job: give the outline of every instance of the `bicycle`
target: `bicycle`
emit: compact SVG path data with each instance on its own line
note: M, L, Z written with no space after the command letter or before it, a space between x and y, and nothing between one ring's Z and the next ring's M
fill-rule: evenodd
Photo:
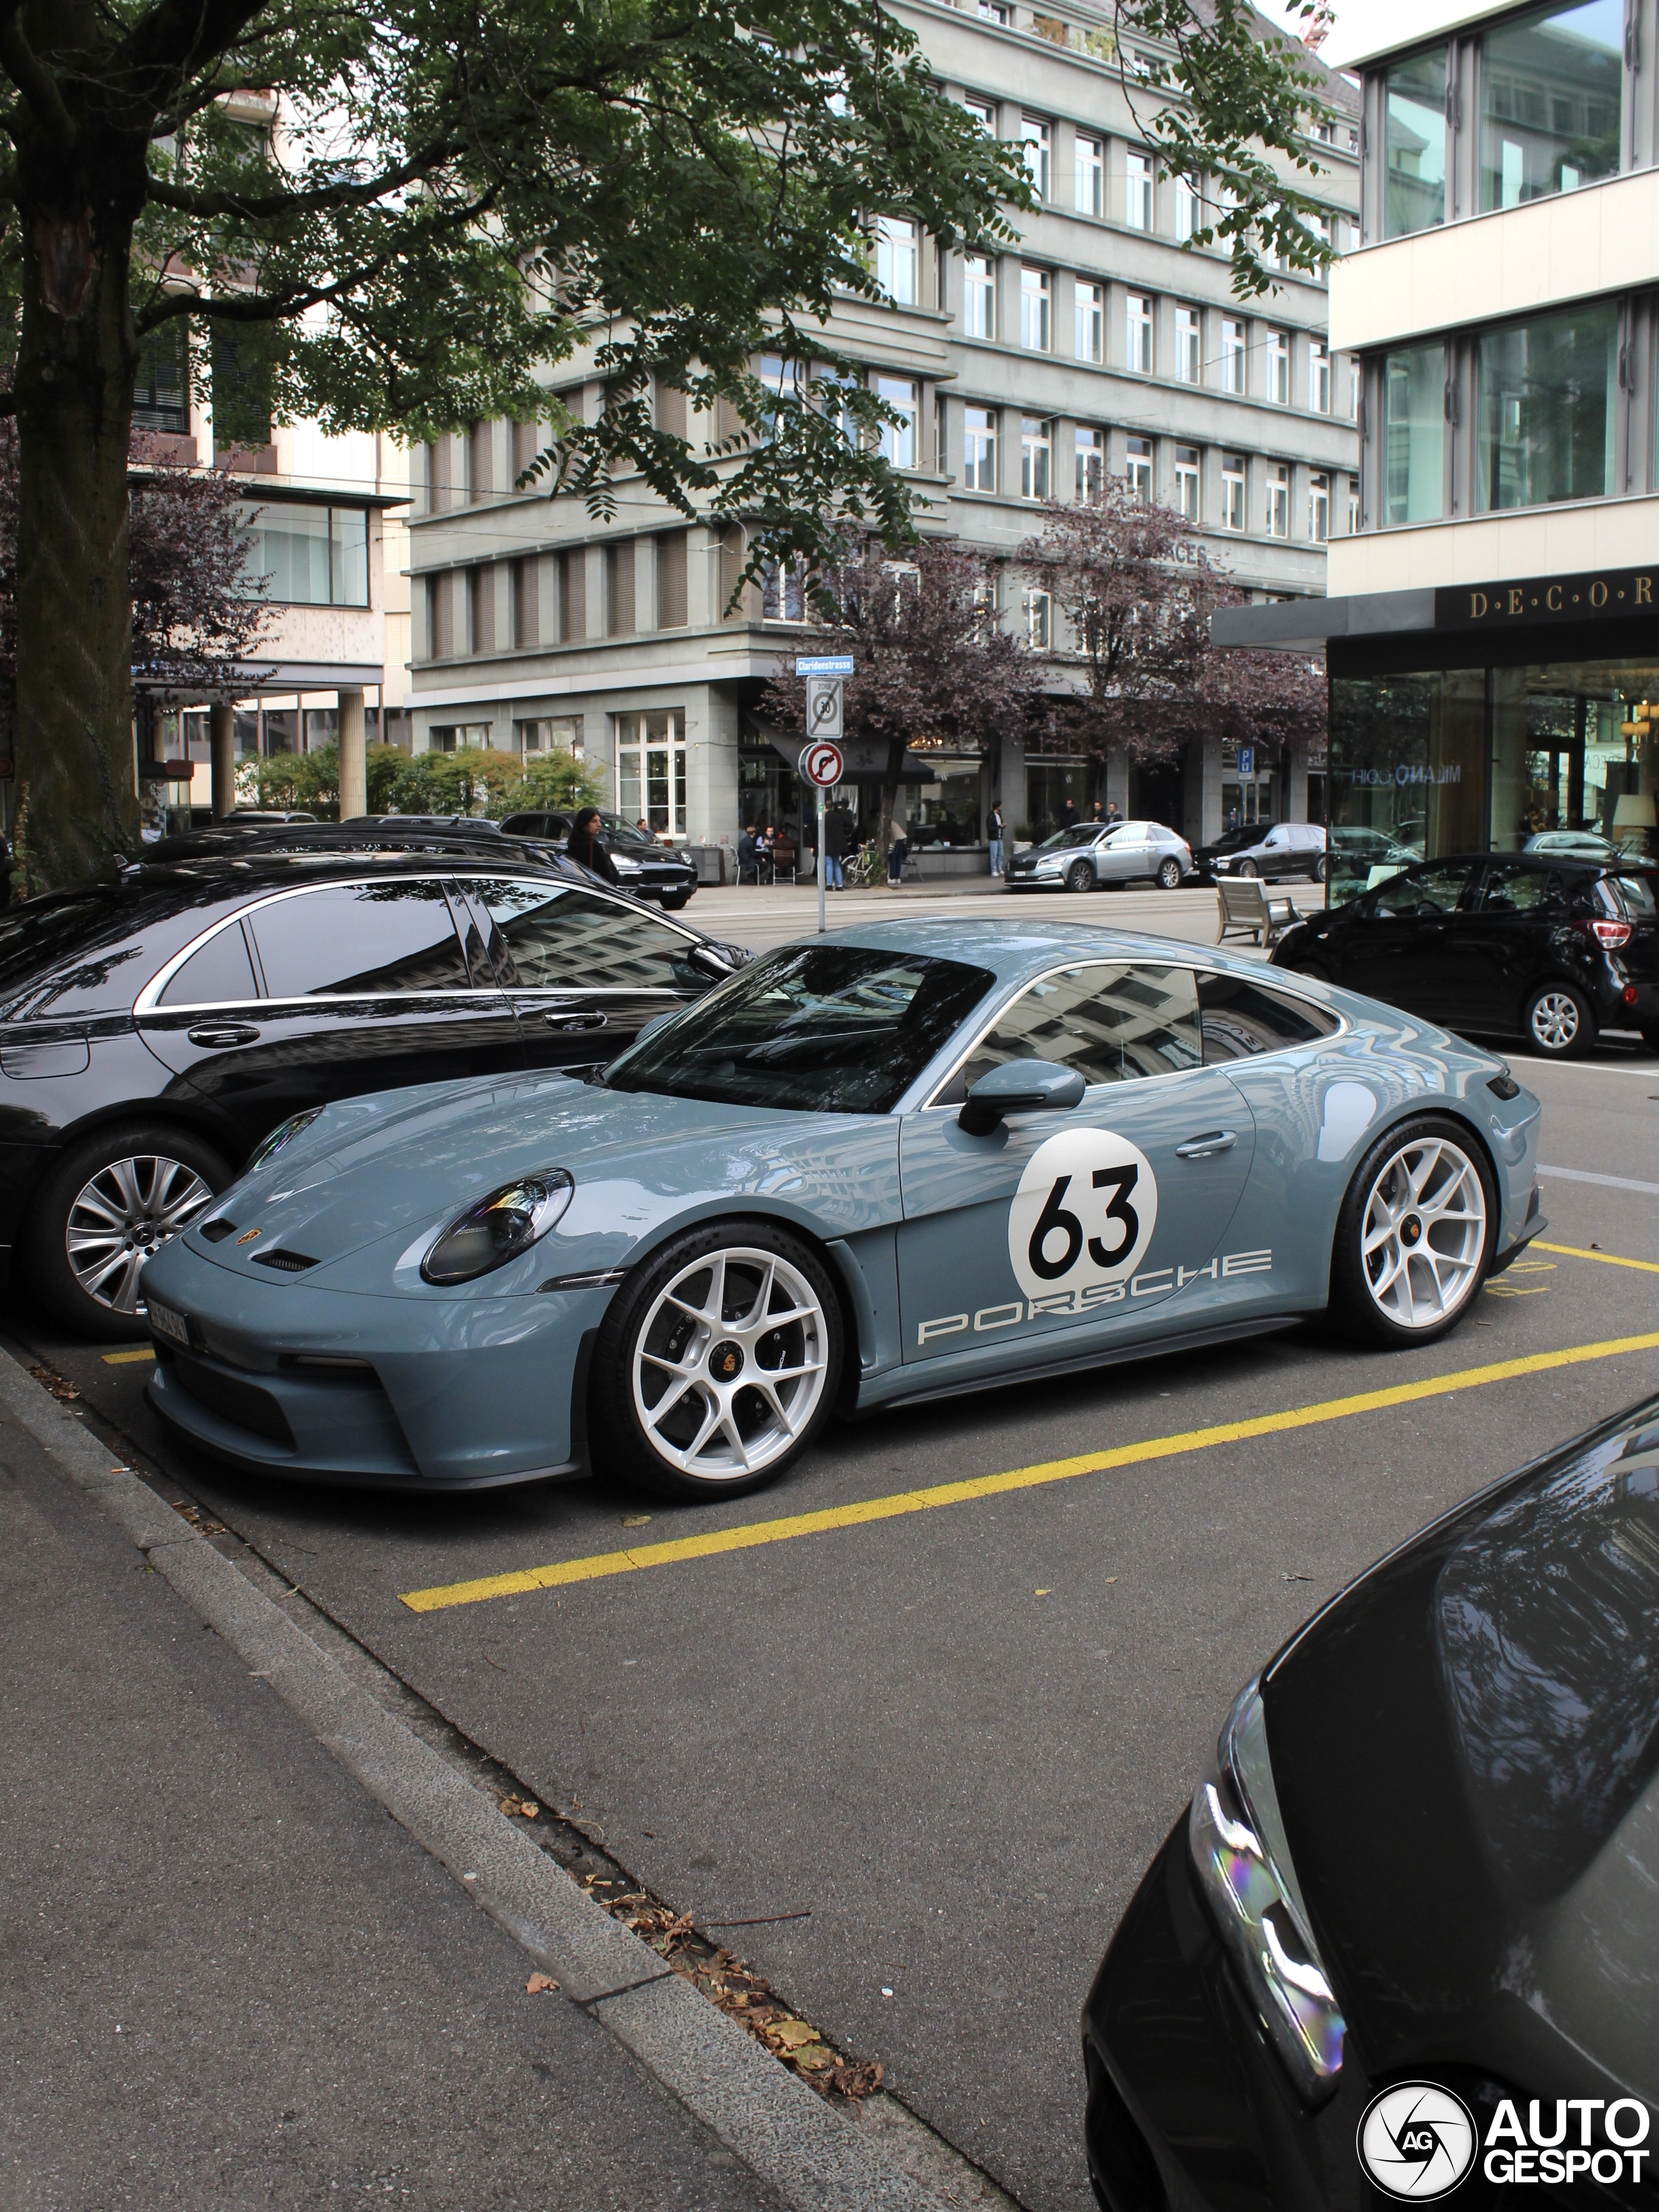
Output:
M865 889L885 878L885 863L874 840L860 845L855 855L849 855L843 860L843 878L847 890Z

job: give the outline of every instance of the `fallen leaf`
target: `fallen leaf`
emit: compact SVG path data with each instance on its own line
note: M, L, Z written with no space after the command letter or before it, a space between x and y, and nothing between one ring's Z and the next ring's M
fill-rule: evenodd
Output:
M647 1525L653 1517L647 1514L635 1514L623 1516L621 1525L626 1528L636 1528Z
M1038 1588L1034 1592L1035 1596L1041 1597L1051 1594L1051 1589L1048 1588Z
M532 1820L538 1817L540 1808L538 1803L534 1801L523 1801L520 1808L523 1817L528 1820Z
M840 2066L830 2077L828 2085L849 2099L856 2100L870 2095L881 2087L884 2077L884 2066L878 2060Z
M559 1987L558 1983L544 1973L538 1972L530 1977L526 1985L526 1993L533 1995L556 1990Z
M1119 1577L1115 1576L1105 1578L1108 1585L1115 1583L1118 1581Z
M797 2048L793 2054L797 2063L810 2069L816 2070L834 2064L834 2054L820 2043L815 2041Z
M795 2018L788 2018L769 2025L767 2033L771 2038L783 2044L786 2048L793 2051L817 2041L817 2032L805 2021Z

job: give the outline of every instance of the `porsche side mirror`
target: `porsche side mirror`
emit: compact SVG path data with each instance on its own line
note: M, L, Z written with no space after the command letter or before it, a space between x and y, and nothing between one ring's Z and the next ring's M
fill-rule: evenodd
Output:
M1083 1076L1076 1070L1038 1059L1021 1059L1007 1061L987 1073L971 1086L958 1116L959 1125L968 1134L988 1134L1009 1114L1070 1109L1082 1103L1086 1088Z

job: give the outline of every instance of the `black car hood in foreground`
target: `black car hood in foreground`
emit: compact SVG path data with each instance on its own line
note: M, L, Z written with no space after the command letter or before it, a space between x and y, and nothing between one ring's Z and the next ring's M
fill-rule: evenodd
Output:
M1267 1738L1286 1835L1325 1966L1348 2021L1347 2060L1374 2081L1419 2071L1456 2087L1462 2069L1531 2098L1638 2096L1659 2107L1659 1399L1583 1437L1437 1523L1337 1597L1278 1656L1262 1679Z

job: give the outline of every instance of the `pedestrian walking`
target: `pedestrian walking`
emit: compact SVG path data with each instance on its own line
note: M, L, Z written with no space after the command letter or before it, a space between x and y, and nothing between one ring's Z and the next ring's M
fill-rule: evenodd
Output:
M1068 795L1062 803L1060 811L1059 827L1062 831L1068 830L1076 826L1078 819L1078 810L1074 800Z
M742 829L738 842L738 881L739 885L745 884L758 884L758 850L756 830L754 824L745 824Z
M853 837L853 824L850 813L843 802L837 800L829 807L824 817L823 850L824 881L826 890L845 889L843 863Z
M994 877L1004 873L1004 826L1002 809L1000 801L994 804L987 818L986 831L989 856L990 872Z
M890 888L899 888L902 883L902 873L908 851L908 838L901 826L888 853L888 884Z
M567 856L612 884L619 884L619 878L603 840L601 818L598 809L589 806L578 810L567 842Z

